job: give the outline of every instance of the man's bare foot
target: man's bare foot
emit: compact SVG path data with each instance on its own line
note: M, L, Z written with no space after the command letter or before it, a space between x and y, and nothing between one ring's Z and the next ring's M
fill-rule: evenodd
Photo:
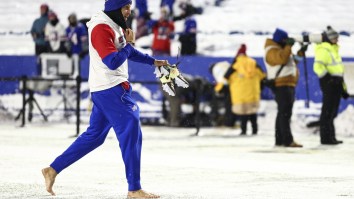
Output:
M127 197L128 198L160 198L160 196L150 193L147 192L141 189L140 190L134 191L129 191Z
M53 185L55 181L55 179L57 175L56 171L51 167L47 167L47 168L42 169L42 173L45 180L46 189L51 195L55 196L55 194L52 189Z

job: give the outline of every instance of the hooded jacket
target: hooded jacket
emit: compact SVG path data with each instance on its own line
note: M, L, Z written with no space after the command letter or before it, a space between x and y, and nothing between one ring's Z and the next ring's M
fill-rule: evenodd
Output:
M230 87L230 90L232 102L233 105L241 104L254 103L258 103L260 100L260 95L261 91L260 86L260 81L266 76L263 72L257 65L256 61L252 58L245 55L237 56L236 62L232 66L233 73L228 77L227 76Z
M320 78L324 76L328 73L332 76L335 76L342 77L344 72L344 66L342 63L342 59L340 55L339 54L339 47L337 44L333 45L327 42L322 42L321 44L315 45L315 56L314 67L314 71L317 75Z
M90 58L89 81L89 87L91 92L104 90L115 86L123 82L128 81L128 66L127 59L138 62L153 65L155 59L146 54L143 54L138 51L129 44L127 44L122 28L120 27L102 11L100 11L91 18L91 20L87 23L89 36L89 52Z
M264 61L266 66L267 72L267 79L275 79L275 87L286 86L290 86L295 87L297 83L299 76L299 72L295 62L293 58L291 50L291 46L287 45L284 48L277 43L270 39L267 39L265 45L265 56ZM283 64L284 66L277 78L275 78L277 72Z

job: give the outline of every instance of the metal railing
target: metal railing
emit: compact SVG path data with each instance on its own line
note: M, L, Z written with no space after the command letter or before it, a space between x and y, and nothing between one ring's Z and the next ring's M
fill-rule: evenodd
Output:
M73 137L79 136L80 132L80 115L81 117L80 111L81 83L84 81L88 81L88 79L81 78L81 76L77 76L76 78L70 77L64 77L66 76L55 78L31 77L25 76L20 77L0 77L0 82L5 81L18 81L22 86L21 92L22 96L22 107L20 111L15 120L18 120L21 116L21 123L20 127L24 127L26 123L26 106L31 99L33 104L34 102L39 110L45 121L47 121L47 115L44 114L37 101L33 97L33 93L36 89L28 89L28 82L31 81L37 82L44 81L57 81L57 80L66 82L67 81L76 81L76 105L75 109L76 121L76 133ZM194 135L198 135L200 128L200 112L199 107L200 101L200 97L202 94L202 89L196 89L196 98L194 104L195 110L195 124L196 132ZM154 84L158 85L161 82L153 81L130 81L131 83L150 84ZM167 113L165 101L167 100L163 96L162 101L162 111L164 116ZM26 98L27 93L29 93L29 97Z

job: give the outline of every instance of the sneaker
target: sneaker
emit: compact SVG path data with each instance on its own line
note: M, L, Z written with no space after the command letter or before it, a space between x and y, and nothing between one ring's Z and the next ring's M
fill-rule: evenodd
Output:
M162 86L163 90L169 94L171 96L175 96L175 91L174 84L171 82L166 82L168 83L163 83Z

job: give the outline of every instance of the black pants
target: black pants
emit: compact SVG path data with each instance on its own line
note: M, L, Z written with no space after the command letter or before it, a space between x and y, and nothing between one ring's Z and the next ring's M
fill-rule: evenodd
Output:
M35 45L35 54L38 56L43 53L48 52L48 47L45 45Z
M337 115L341 97L343 91L342 80L341 78L337 77L330 77L332 78L326 81L320 80L320 84L323 95L322 101L323 103L321 111L320 122L320 134L321 142L329 142L335 140L336 140L335 133L334 120Z
M257 114L252 114L248 115L240 115L241 125L241 134L246 134L247 130L247 122L250 121L252 126L252 134L257 134L258 129L257 120Z
M277 113L275 129L275 144L278 145L283 145L287 146L291 144L293 141L293 137L291 131L290 125L292 113L292 110L295 98L295 88L293 87L287 86L284 86L280 87L276 87L274 90L275 98L277 105Z

